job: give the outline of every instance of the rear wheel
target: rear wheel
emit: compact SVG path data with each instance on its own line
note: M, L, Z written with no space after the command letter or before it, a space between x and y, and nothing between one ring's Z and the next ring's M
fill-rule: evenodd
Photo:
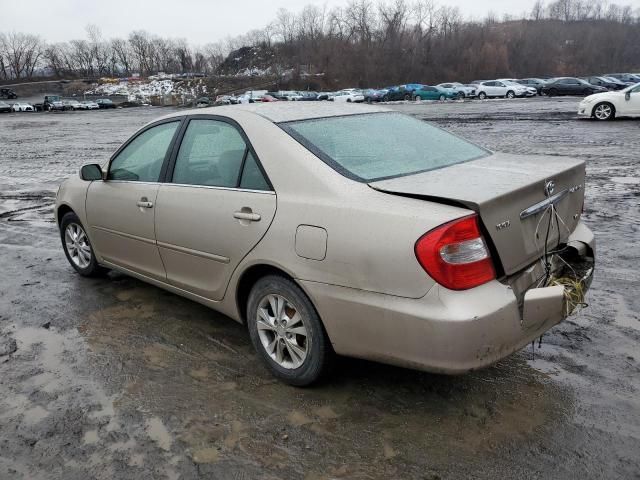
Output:
M439 99L442 103L443 100L444 102L446 98L444 94L441 94L439 97Z
M382 102L387 102L389 101L389 97L388 95L384 95L382 99L384 101Z
M276 275L270 275L259 279L250 292L247 307L247 322L250 336L253 344L264 363L274 376L286 383L297 386L305 386L317 381L327 372L335 354L319 317L307 296L292 280Z
M465 94L462 92L458 92L457 95L457 99L462 100L465 98Z
M553 97L551 96L556 96L558 93L557 89L553 88L548 91L548 96Z
M404 100L407 101L411 100L411 95L409 94L405 94L404 96Z
M89 239L84 228L76 214L72 212L69 212L63 216L60 227L61 238L65 254L72 267L80 274L87 277L98 276L103 274L108 270L98 264Z
M597 104L593 109L592 114L594 118L601 121L612 120L615 118L615 107L611 104L607 102Z
M421 101L422 99L420 95L415 95L415 101Z

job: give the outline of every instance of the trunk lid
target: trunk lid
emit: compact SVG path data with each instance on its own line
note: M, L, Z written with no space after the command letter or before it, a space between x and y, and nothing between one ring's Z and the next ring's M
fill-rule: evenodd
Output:
M551 214L549 205L553 204L559 218L553 217L547 243L548 249L552 249L560 242L565 242L578 223L583 204L584 192L585 163L579 160L552 156L522 156L497 153L480 159L418 174L377 181L369 183L372 188L384 192L446 203L460 204L478 213L496 251L505 274L510 275L517 272L543 255L545 239Z

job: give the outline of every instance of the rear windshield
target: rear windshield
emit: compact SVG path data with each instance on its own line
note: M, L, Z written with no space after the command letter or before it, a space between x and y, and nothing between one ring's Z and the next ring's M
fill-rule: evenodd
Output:
M279 124L283 129L308 149L341 174L359 181L368 182L418 173L449 166L479 158L488 154L489 152L456 136L422 121L406 115L390 112L332 117L290 122Z

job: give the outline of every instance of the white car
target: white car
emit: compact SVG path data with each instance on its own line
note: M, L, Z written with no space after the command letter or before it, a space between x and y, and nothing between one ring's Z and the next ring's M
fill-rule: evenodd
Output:
M587 117L592 117L598 120L611 120L617 117L640 117L640 83L634 85L618 91L611 91L593 94L586 97L580 102L577 115Z
M503 83L509 87L519 87L518 90L520 92L525 92L521 94L516 94L516 96L523 96L530 97L537 96L537 89L520 83L512 79L499 79L497 80Z
M445 89L452 90L456 93L462 93L464 97L462 98L471 98L476 96L476 90L475 86L470 86L457 82L453 82L449 83L441 83L436 86Z
M84 109L90 110L99 109L99 105L96 102L92 101L83 101L82 104L84 107Z
M338 102L357 103L364 102L364 96L362 92L358 90L352 89L347 89L336 92L333 97L333 101Z
M518 84L511 85L499 80L494 80L490 81L485 81L477 83L477 95L479 99L502 97L509 98L513 98L517 96L526 96L528 87Z
M13 112L34 112L35 108L30 104L26 103L14 103L11 107Z

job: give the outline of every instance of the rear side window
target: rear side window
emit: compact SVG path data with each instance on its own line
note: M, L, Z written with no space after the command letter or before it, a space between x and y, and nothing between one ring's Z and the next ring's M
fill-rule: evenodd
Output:
M173 183L196 185L230 187L237 187L240 171L245 153L246 145L239 131L233 126L225 122L206 119L198 119L190 121L180 146L176 161L172 179Z
M246 158L239 188L257 190L270 190L269 185L260 169L256 160L252 153L249 151Z
M114 180L157 182L170 144L180 122L176 121L158 125L148 129L137 136L111 161L108 178Z
M279 124L283 129L322 160L344 176L363 182L368 182L418 173L448 166L476 159L488 155L487 151L454 135L415 118L397 113L377 113L371 114L321 118Z

